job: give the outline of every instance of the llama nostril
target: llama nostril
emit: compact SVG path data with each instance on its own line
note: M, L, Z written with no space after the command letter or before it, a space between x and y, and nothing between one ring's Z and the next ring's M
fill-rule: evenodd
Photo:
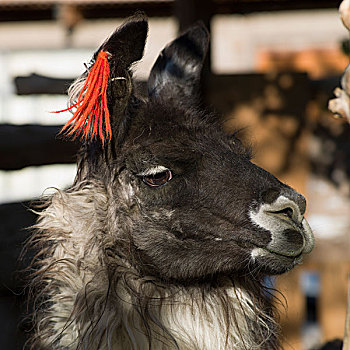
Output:
M266 207L265 211L267 214L279 217L285 220L292 221L299 225L303 219L303 214L300 209L300 207L297 202L291 199L286 197L287 196L280 195L275 201Z
M304 196L297 192L292 189L289 189L284 193L281 194L283 195L292 201L297 206L298 214L299 212L302 217L305 213L306 209L306 200Z
M281 189L275 188L271 188L262 192L261 197L263 203L273 205L273 206L280 201L280 197L285 199L292 204L285 203L284 207L277 210L284 210L286 214L291 211L293 211L293 216L296 217L303 216L306 210L306 199L300 194L291 188L287 186Z
M286 217L292 220L294 220L296 216L294 213L294 212L293 208L289 207L287 207L285 208L280 210L274 211L269 211L272 213L277 215L281 215Z

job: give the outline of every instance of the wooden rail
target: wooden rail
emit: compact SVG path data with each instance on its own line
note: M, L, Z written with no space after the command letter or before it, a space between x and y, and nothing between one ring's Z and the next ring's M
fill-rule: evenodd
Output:
M55 78L45 76L34 73L28 76L20 76L15 78L14 81L17 95L22 95L45 94L66 94L69 87L73 81L73 79Z
M76 161L76 155L78 148L78 142L71 142L62 139L62 136L57 136L61 128L60 126L21 125L21 126L4 124L0 126L0 148L1 152L0 159L0 170L17 170L29 166L35 166L52 164L73 163Z

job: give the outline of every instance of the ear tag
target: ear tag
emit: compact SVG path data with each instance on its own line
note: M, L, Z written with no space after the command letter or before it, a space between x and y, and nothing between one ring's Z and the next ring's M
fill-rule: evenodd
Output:
M64 110L56 111L53 113L59 113L71 110L76 108L72 118L64 125L61 131L66 133L68 135L73 135L74 140L80 133L81 138L86 139L90 136L93 140L98 135L101 140L103 145L111 139L112 133L110 122L110 116L107 104L107 89L110 71L108 59L111 56L108 52L100 51L95 62L89 72L84 85L78 97L77 102Z

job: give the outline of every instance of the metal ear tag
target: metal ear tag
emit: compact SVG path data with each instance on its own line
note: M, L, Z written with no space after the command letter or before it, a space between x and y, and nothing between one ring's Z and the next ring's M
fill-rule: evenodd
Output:
M114 77L116 78L112 78L111 81L120 80L126 80L126 78L124 77Z

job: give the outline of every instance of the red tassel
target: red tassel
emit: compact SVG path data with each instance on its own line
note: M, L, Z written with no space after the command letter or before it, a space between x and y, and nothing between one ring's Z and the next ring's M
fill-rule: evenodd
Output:
M78 97L78 102L66 109L54 112L57 113L68 111L76 107L77 108L72 117L64 126L61 131L62 132L66 130L67 135L77 134L81 134L86 140L91 130L92 132L91 138L96 138L98 134L104 146L105 139L107 141L111 139L112 133L110 122L110 116L107 104L107 90L109 75L109 65L108 61L109 53L102 51L98 54L96 61L89 72L85 83Z

